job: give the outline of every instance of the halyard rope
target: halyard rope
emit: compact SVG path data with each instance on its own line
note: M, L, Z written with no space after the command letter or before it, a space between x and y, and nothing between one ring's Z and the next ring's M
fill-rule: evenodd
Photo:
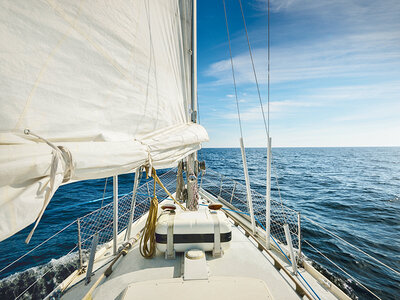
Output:
M143 233L140 240L140 245L139 249L142 256L146 258L152 258L155 252L155 230L157 218L158 208L158 200L156 194L156 173L154 169L152 169L153 179L154 184L153 197L151 200L148 216L146 222Z
M156 194L156 184L159 184L160 186L177 205L179 205L182 210L186 210L186 208L181 205L170 193L164 186L161 181L158 177L154 168L152 168L151 172L154 182L153 198L151 200L149 211L145 226L140 241L140 252L142 256L146 258L152 258L155 252L155 232L157 219L158 209L158 200Z

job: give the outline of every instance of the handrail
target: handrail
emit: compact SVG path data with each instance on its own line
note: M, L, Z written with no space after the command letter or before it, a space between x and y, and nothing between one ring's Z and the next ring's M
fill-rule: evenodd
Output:
M371 255L358 247L352 244L326 228L317 222L313 220L306 216L302 212L301 217L309 221L314 225L320 228L336 239L340 240L343 243L355 249L377 263L389 270L395 274L400 275L400 270L395 269L376 258ZM241 186L244 190L244 185L234 180L228 178L224 175L225 182L230 179L234 183L233 187L231 191L226 190L222 185L219 187L220 193L224 192L228 194L230 199L225 199L220 196L216 197L221 201L222 199L236 209L235 205L231 203L237 186ZM351 278L367 291L380 300L380 298L364 285L343 269L326 256L307 241L303 240L319 254L330 262L345 274ZM300 214L297 211L284 205L285 210L289 211L293 213ZM212 176L223 176L217 172L213 170L209 170ZM254 190L251 191L255 195L260 195L263 199L265 196L261 194ZM256 218L257 223L265 230L265 229L261 222ZM237 212L246 215L250 215L247 213L239 210L235 212ZM271 222L281 225L280 222L277 222L272 219L271 218ZM300 246L300 233L298 237L299 241ZM203 184L203 189L207 189ZM300 227L300 222L298 222L298 226ZM285 253L283 253L288 260L291 261L287 258ZM243 198L245 195L243 193ZM280 248L278 244L276 245ZM275 239L273 239L275 243Z
M345 274L351 278L362 287L367 291L377 298L378 299L382 299L374 293L359 281L350 274L343 269L325 255L319 250L314 247L311 243L306 240L303 241L315 250L315 251L326 259Z
M18 299L24 294L31 288L41 279L48 273L52 270L54 269L55 265L54 265L48 270L40 277L27 288L14 299L16 300ZM67 255L73 252L77 247L76 245L75 247L70 250L66 255Z
M324 227L318 223L309 218L305 216L303 217L315 225L319 227L328 233L332 236L338 239L344 243L352 247L365 255L383 266L389 270L397 274L398 275L400 275L400 271L394 269L376 258L369 254L364 251L358 247L345 240L336 234L329 230Z

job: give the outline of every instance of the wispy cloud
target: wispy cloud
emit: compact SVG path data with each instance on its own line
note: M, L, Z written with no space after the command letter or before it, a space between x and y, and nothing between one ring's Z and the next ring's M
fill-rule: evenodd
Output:
M316 102L305 102L289 100L284 100L286 101L272 102L270 104L270 112L274 114L273 117L275 118L285 113L292 112L296 109L300 108L321 106ZM252 105L251 107L247 106L241 110L240 116L243 121L248 121L257 122L263 119L262 114L261 107L258 105ZM237 113L221 113L220 117L227 119L237 119L238 117ZM268 108L266 103L263 107L265 113L267 113Z
M360 34L353 34L346 36L321 39L310 44L300 44L295 47L272 47L271 78L272 83L277 83L300 80L327 78L373 76L396 74L400 73L400 31L389 31ZM244 52L233 57L237 84L254 83L254 77L248 53ZM205 71L205 75L215 78L214 85L232 84L231 68L229 58L214 63ZM265 83L267 78L266 65L267 49L259 48L254 50L254 54L258 77L261 82Z
M324 19L328 21L339 20L343 23L351 23L352 26L371 27L376 28L389 23L394 24L400 24L399 18L400 6L399 1L395 0L385 0L381 1L365 0L321 0L317 1L313 0L305 0L301 1L291 0L270 0L270 7L273 12L277 12L294 13L298 15L306 15L315 18ZM267 0L257 0L251 3L254 7L261 11L267 11ZM343 24L332 24L338 26Z
M399 145L400 120L399 116L400 110L400 0L373 1L369 0L303 0L271 0L272 13L271 50L271 125L275 146L338 146ZM209 106L218 106L218 111L213 111L212 122L204 125L223 130L221 134L211 131L212 145L229 146L231 140L237 142L237 130L229 130L237 127L237 114L234 100L229 52L220 51L212 63L201 71L205 93L201 99L209 99ZM234 29L231 35L236 79L238 87L241 115L247 146L265 146L261 109L255 88L253 72L247 48L247 43L232 4L229 19ZM260 16L259 22L249 22L249 30L263 102L266 103L267 55L265 36L265 18L266 0L248 2L245 12L249 17Z

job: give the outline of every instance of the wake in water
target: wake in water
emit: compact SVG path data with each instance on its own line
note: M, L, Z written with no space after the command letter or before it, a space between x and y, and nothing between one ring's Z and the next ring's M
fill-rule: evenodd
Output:
M346 280L334 274L316 262L311 260L312 259L307 258L307 261L312 264L312 266L329 280L338 287L344 292L352 299L354 300L358 300L359 298L355 293L354 289L352 288L356 283L350 279L346 279Z
M18 299L43 299L51 292L76 269L78 268L78 252L74 252L57 259L53 259L46 264L28 269L22 272L16 273L4 279L0 280L0 299L14 299L18 297Z

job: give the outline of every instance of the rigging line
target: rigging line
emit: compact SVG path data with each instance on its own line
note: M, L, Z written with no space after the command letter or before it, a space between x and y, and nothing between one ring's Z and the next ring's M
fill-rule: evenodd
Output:
M65 227L47 239L29 251L21 256L17 259L6 266L2 269L0 270L0 274L1 273L8 268L26 256L31 253L38 248L56 236L68 228L72 225L78 221L75 220Z
M103 203L105 198L104 199L105 196L107 184L108 178L107 176L105 183L105 186L104 187L102 200L101 205L101 209L103 207Z
M251 60L253 72L255 79L258 95L259 100L263 118L264 125L268 140L269 138L269 128L267 127L267 123L264 110L259 87L257 75L255 68L254 61L253 57L250 43L248 33L244 14L241 0L239 0L240 7L243 20L244 27L246 35L248 47L249 49L249 53Z
M376 262L380 264L398 275L400 275L400 271L396 270L384 263L372 256L356 246L348 242L336 234L327 229L318 223L309 218L305 216L302 217L308 220L315 225L319 227L330 234L331 235L335 237L344 243L352 247L362 253Z
M240 112L238 100L237 91L236 79L235 76L234 67L232 55L231 44L227 16L225 1L226 0L223 0L223 4L225 17L225 20L227 32L228 41L230 57L232 74L234 86L236 103L238 116L240 129L241 138L243 139L242 123L241 122Z
M303 240L303 242L304 242L314 249L315 251L326 259L340 270L345 274L348 276L358 284L363 287L363 288L369 292L378 299L382 299L379 297L364 285L350 274L343 269L339 266L333 261L325 255L319 250L315 247L309 242L307 240Z

